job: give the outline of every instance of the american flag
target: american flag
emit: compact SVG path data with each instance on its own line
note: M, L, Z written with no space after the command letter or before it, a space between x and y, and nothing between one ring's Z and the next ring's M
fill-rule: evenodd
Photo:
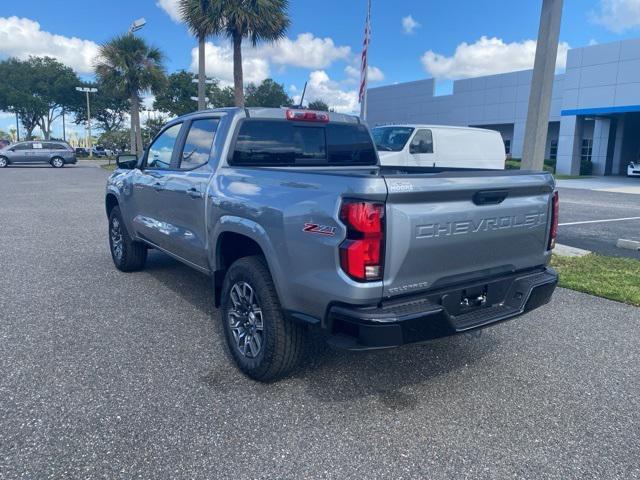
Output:
M367 56L371 33L370 23L371 13L371 0L368 0L368 7L366 20L362 53L361 58L361 77L359 93L359 100L362 105L366 99L367 81L367 76L368 61Z

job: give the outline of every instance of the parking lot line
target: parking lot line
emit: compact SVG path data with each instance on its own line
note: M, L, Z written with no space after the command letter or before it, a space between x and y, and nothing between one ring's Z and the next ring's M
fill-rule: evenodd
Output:
M585 224L602 223L613 222L633 220L640 220L640 217L626 217L624 218L607 219L599 220L580 221L576 222L560 223L559 226L563 226L580 225Z

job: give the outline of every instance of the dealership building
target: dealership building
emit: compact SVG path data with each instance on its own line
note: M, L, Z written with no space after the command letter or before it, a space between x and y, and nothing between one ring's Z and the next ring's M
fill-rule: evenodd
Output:
M640 38L569 50L565 73L557 75L554 81L545 158L556 159L558 174L579 174L581 160L591 160L594 175L620 175L625 173L629 161L638 160L640 151ZM454 81L452 94L435 96L435 79L428 79L368 89L367 119L370 126L393 123L458 125L494 129L502 134L507 152L515 159L522 155L532 70L501 74Z

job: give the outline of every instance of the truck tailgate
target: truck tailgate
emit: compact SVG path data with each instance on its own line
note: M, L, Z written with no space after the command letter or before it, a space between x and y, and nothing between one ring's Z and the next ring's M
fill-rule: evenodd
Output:
M386 209L386 242L383 296L388 297L413 293L463 282L527 269L545 264L550 254L547 248L549 232L549 221L554 183L553 177L546 173L510 171L437 171L433 173L421 173L416 169L396 169L383 167L382 171L388 190Z

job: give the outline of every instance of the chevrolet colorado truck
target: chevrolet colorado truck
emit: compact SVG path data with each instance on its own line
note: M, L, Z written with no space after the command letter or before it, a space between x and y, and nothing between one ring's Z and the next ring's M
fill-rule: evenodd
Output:
M526 313L548 302L557 284L557 275L548 265L557 232L558 200L553 177L548 173L523 171L381 166L369 129L354 116L298 109L236 108L202 111L171 120L159 133L142 156L119 155L118 168L108 179L105 198L110 249L116 268L126 272L143 269L148 249L157 249L212 277L211 292L231 355L240 370L255 380L270 381L285 376L297 365L310 328L321 329L331 345L353 350L385 348L447 336L487 326Z

